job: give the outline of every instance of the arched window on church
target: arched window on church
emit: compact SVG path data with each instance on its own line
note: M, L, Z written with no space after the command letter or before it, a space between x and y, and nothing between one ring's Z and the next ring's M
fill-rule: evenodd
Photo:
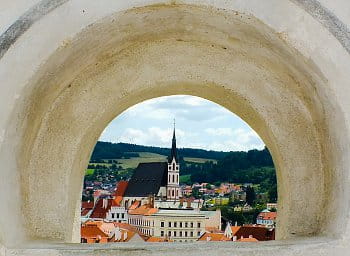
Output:
M173 163L173 170L177 169L175 167L175 163Z
M172 175L172 181L174 184L175 180L175 175Z

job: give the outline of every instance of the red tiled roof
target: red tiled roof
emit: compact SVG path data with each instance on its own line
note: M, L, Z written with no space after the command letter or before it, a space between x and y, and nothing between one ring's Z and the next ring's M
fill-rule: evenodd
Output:
M137 231L136 227L133 226L127 223L123 223L113 222L114 226L117 227L118 227L122 229L129 230L134 232L138 232Z
M83 209L92 209L94 206L94 202L92 201L83 201L81 207Z
M81 212L81 216L85 216L89 213L90 209L83 209Z
M225 233L216 227L205 227L205 230L210 233Z
M243 238L236 240L239 242L257 242L260 240L255 239L257 238L251 237L247 237L249 238Z
M122 196L117 196L113 199L112 204L112 206L120 206L120 204L123 198Z
M260 214L259 212L258 219L267 220L276 220L277 216L277 212L261 212Z
M132 204L129 208L129 210L133 210L137 208L137 206L138 208L141 202L137 200L133 203Z
M151 215L159 211L158 210L157 208L153 208L148 205L143 205L133 210L130 210L130 207L129 210L129 214L134 215Z
M273 228L273 230L269 230L269 229L263 226L250 226L246 225L248 226L240 226L240 228L235 232L233 232L233 236L236 236L238 240L239 239L244 238L249 238L250 235L260 241L274 240L275 238L275 233Z
M231 226L231 230L234 237L238 231L241 227L242 226Z
M200 241L232 241L232 240L228 238L222 233L205 233L197 240Z
M90 225L86 226L82 226L81 229L81 237L86 239L90 238L107 237L109 236L103 232L97 225Z
M116 198L118 196L124 196L124 194L127 188L128 184L128 182L126 181L119 181L117 185L116 192L115 190L115 194Z
M99 199L96 204L94 209L90 216L90 218L100 218L105 219L107 213L110 209L111 208L113 199ZM104 205L103 206L105 200L107 200L106 203L105 208Z

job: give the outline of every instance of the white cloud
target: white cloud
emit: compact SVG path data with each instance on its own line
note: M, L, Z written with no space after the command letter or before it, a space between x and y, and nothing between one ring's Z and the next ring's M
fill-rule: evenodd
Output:
M133 106L126 110L123 114L129 117L133 117L142 116L151 120L168 120L174 118L180 118L186 120L199 121L210 120L214 120L221 117L218 115L232 114L226 110L226 112L222 111L222 107L212 102L205 99L193 96L181 95L177 95L175 96L169 96L151 99L140 103Z
M228 128L206 128L205 132L212 136L215 136L211 139L215 141L221 141L219 142L213 142L207 145L205 148L217 150L222 151L246 151L255 148L261 149L264 148L264 144L259 137L256 132L250 129L246 130L241 128L236 129ZM216 137L226 137L225 139L221 139Z
M234 133L233 129L229 128L208 128L204 130L206 131L205 132L211 135L216 136L232 136Z
M158 127L151 127L144 130L131 128L127 128L122 134L118 140L120 142L130 143L144 145L159 145L165 147L170 147L171 145L172 134L173 130L171 129L162 129ZM176 133L177 138L184 139L188 135L182 130L177 128Z
M176 118L176 128L177 142L178 147L182 147L201 148L210 150L229 151L241 150L246 151L255 148L262 149L264 144L256 133L241 119L226 109L210 101L197 97L181 95L151 99L133 106L119 116L105 129L101 135L100 140L114 142L121 142L166 147L171 147L172 129L173 118Z

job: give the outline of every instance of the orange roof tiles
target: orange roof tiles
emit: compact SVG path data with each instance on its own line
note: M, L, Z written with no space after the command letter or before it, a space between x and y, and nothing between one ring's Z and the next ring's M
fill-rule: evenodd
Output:
M275 238L275 233L273 228L273 230L269 230L269 229L263 226L246 225L244 226L239 226L239 229L235 232L233 232L233 236L235 236L239 239L243 237L244 238L248 238L251 236L255 238L260 241L274 240Z
M200 241L232 241L232 240L228 238L222 233L205 233L197 240Z
M127 223L123 223L113 222L113 223L115 227L120 227L118 228L129 230L134 232L138 232L137 231L136 227L133 226Z
M137 200L136 201L132 203L132 204L129 208L129 210L133 210L140 206L141 202Z
M235 236L237 232L238 232L241 227L242 226L231 226L231 230L234 237Z
M223 231L222 231L216 227L205 227L205 230L210 233L223 233Z
M91 238L95 239L99 237L101 238L105 237L106 238L109 236L103 232L98 226L94 225L90 225L88 226L82 226L81 229L81 237L87 239Z
M129 208L129 214L134 215L151 215L159 211L158 210L157 208L152 208L148 205L143 205L133 210L130 210Z
M90 218L98 218L105 219L106 217L107 212L109 211L112 205L112 199L99 199L96 204L94 209L90 216Z
M90 209L83 209L81 212L81 216L86 216L90 211Z
M94 206L94 202L92 201L83 201L81 207L83 209L92 209Z
M116 196L112 201L112 206L120 206L121 202L122 202L123 198L122 196Z
M276 220L277 216L277 212L263 212L259 213L258 217L259 219L268 220Z
M128 184L128 182L126 181L119 181L117 185L116 192L115 190L115 194L116 198L118 196L124 196L124 194L127 188Z
M243 238L236 240L239 242L257 242L260 240L255 239L257 238L251 237L247 237L249 238Z

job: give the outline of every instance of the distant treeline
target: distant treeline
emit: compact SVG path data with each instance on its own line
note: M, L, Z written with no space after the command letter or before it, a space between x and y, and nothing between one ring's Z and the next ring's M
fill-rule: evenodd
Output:
M133 152L148 152L155 153L167 156L170 154L170 148L165 148L150 146L145 146L133 144L123 143L118 143L102 142L98 141L91 156L91 160L95 161L102 159L112 159L125 158L136 157L139 155ZM223 159L230 152L210 151L201 149L183 148L178 149L178 154L183 157L202 158L218 160Z
M275 179L275 172L273 162L270 154L267 148L260 150L251 150L247 152L229 152L223 159L219 159L217 163L211 162L207 162L203 164L183 162L182 161L181 166L186 166L181 168L181 175L191 174L191 182L224 182L226 181L244 183L260 183L267 179Z

